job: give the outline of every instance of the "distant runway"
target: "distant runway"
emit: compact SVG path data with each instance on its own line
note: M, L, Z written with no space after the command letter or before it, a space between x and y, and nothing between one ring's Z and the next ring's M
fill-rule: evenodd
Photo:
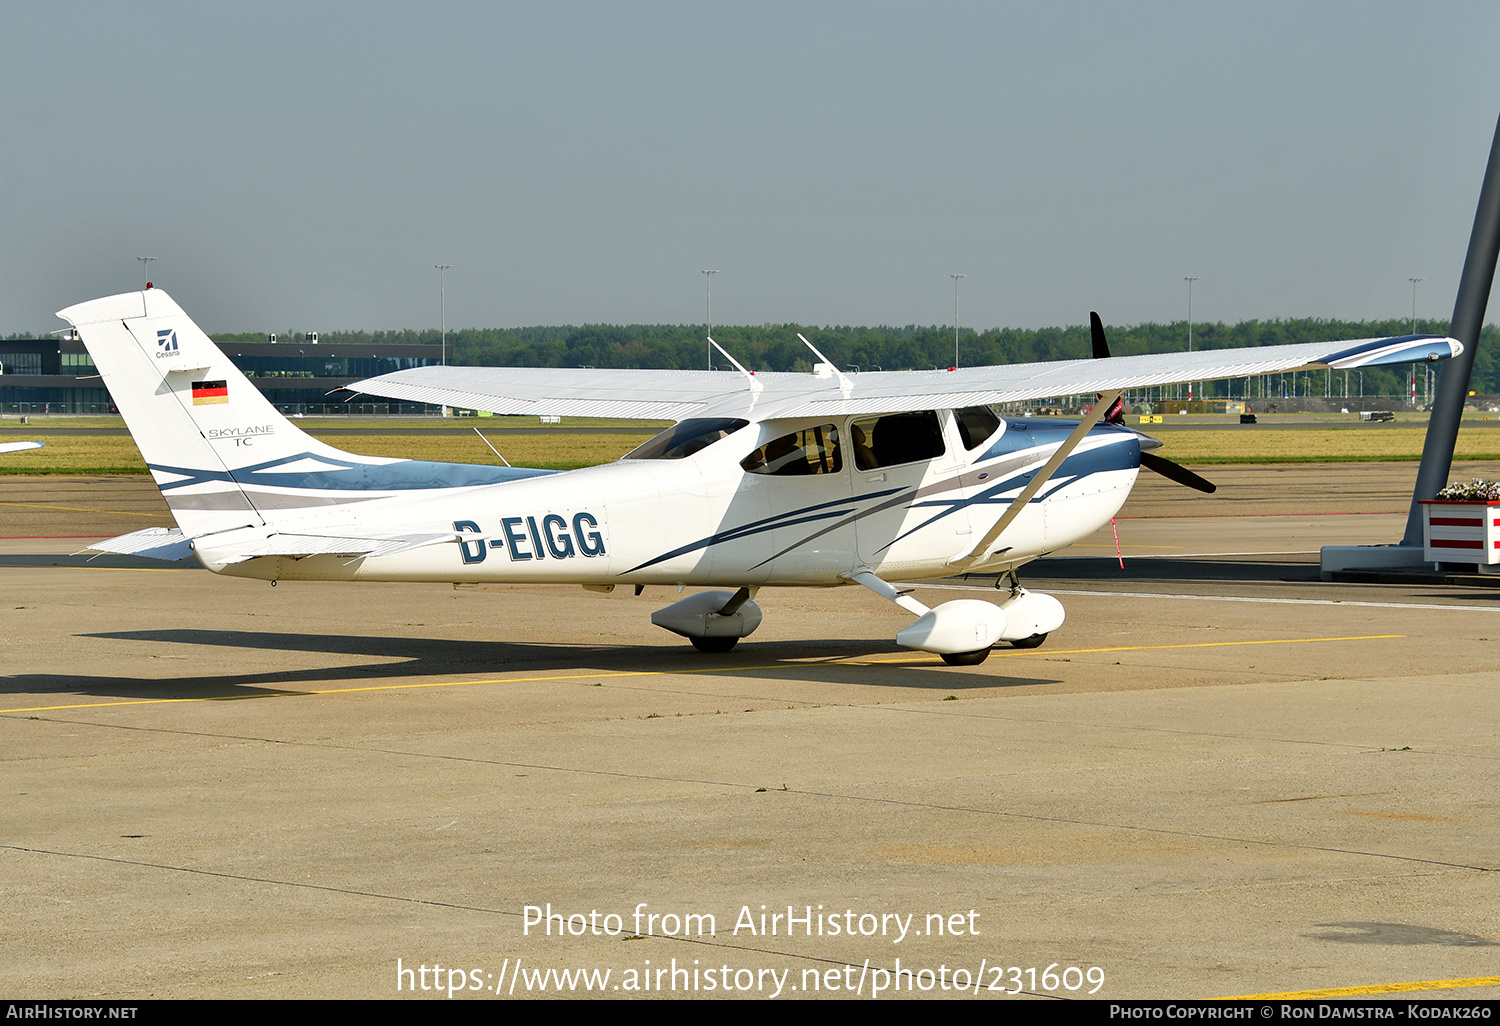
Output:
M1070 619L1040 650L999 649L982 667L955 668L892 643L905 615L859 588L763 590L764 626L728 656L704 657L648 622L675 589L601 595L564 587L284 584L218 579L191 565L72 556L82 536L170 522L153 487L142 478L0 478L1 749L5 762L0 874L9 930L0 989L24 997L430 997L434 980L464 996L635 991L768 996L948 994L961 972L971 997L1077 997L1101 998L1229 996L1398 987L1394 996L1497 997L1496 721L1500 721L1500 593L1488 589L1326 584L1317 579L1316 546L1399 535L1415 464L1212 468L1218 497L1145 480L1119 521L1123 571L1109 530L1022 572L1027 586L1058 593ZM932 604L957 595L934 587L917 595Z

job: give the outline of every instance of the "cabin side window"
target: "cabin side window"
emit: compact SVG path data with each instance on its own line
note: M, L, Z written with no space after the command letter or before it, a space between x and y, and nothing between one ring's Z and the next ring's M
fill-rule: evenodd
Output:
M832 423L808 428L776 438L755 450L741 462L742 469L750 473L778 476L800 476L837 473L843 469L837 429Z
M851 443L854 449L857 469L863 471L938 458L944 454L945 448L940 422L935 410L888 415L854 422L851 426Z
M748 425L748 420L733 418L703 418L685 420L659 434L625 455L621 459L628 460L681 459L693 454Z
M954 410L954 415L962 443L967 451L976 449L999 429L1001 421L988 406L977 406Z

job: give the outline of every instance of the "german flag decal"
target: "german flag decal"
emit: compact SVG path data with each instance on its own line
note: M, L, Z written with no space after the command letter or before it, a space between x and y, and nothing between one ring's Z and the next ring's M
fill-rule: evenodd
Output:
M194 405L227 404L228 400L227 381L223 380L201 381L192 383L192 396Z

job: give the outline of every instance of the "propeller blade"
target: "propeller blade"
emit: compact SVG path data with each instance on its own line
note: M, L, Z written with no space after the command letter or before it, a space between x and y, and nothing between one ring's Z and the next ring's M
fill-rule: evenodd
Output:
M1093 354L1094 359L1110 358L1110 353L1101 320L1097 312L1091 311L1091 334ZM1116 400L1101 419L1106 423L1123 424L1123 409L1124 401L1122 396Z
M1101 319L1097 313L1091 311L1091 334L1093 354L1094 359L1103 359L1111 356Z
M1142 451L1140 457L1143 466L1175 482L1200 491L1211 494L1216 491L1216 486L1202 477L1180 465L1150 452Z

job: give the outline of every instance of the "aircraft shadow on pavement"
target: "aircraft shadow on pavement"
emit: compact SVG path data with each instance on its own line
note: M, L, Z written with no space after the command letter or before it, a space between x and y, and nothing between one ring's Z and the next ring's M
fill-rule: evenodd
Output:
M91 638L213 648L380 658L378 662L241 672L195 673L175 677L46 673L18 674L0 677L0 692L11 694L59 693L122 698L249 698L283 694L321 685L356 686L368 682L429 677L459 677L535 671L563 674L571 670L638 673L705 674L767 680L784 679L789 671L805 680L873 688L898 688L949 692L1057 683L1051 678L987 674L943 665L926 654L856 642L827 641L743 643L730 653L707 655L684 646L669 648L615 645L535 644L494 641L190 629L86 633ZM879 663L849 662L864 657L879 659Z
M74 553L65 555L55 554L8 554L0 558L0 568L61 568L166 571L203 571L196 559L169 561L111 554Z
M1273 561L1241 559L1222 559L1126 558L1123 571L1115 559L1095 557L1081 558L1054 557L1035 562L1021 571L1023 583L1039 590L1069 582L1090 582L1120 584L1196 581L1210 581L1231 584L1255 584L1318 581L1319 569L1317 562Z
M1438 600L1459 603L1481 603L1491 606L1500 605L1500 591L1490 586L1477 587L1455 588L1448 592L1434 593L1413 593L1409 598L1424 600Z

